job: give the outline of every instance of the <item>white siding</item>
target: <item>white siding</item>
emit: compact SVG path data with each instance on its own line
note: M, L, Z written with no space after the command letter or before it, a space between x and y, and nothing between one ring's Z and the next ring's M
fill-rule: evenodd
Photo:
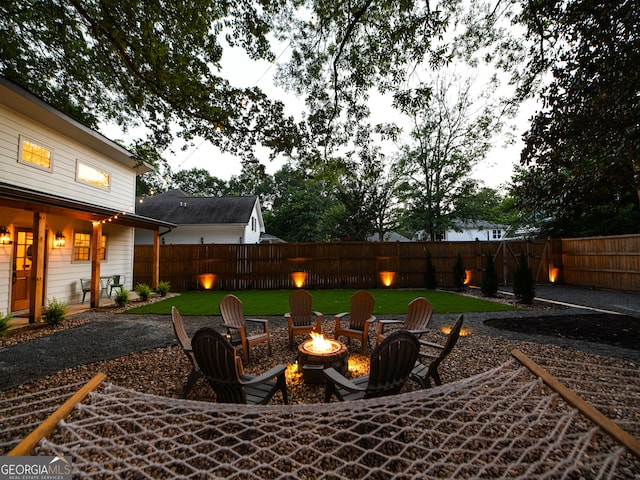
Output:
M240 225L223 226L191 225L180 225L180 226L161 236L161 244L171 245L186 244L236 244L241 243L240 239L244 237L244 233L245 227ZM153 244L153 232L141 229L136 229L135 238L135 243L141 245L149 245Z
M80 278L89 278L91 274L91 262L72 262L73 250L73 235L74 231L91 233L92 227L90 223L59 216L47 215L46 220L47 243L45 247L47 262L44 281L45 299L50 300L54 298L72 304L81 302L82 298ZM101 263L101 276L118 274L125 275L126 288L132 291L133 267L133 228L114 225L104 225L103 234L107 236L107 259ZM11 258L13 245L0 246L0 312L7 314L10 308L11 288ZM12 209L3 209L0 213L0 224L11 224L12 228L19 227L32 228L33 217L29 212ZM53 241L56 231L61 231L66 238L66 245L61 248L54 248Z
M135 171L96 152L46 127L37 124L16 112L0 104L0 178L3 182L96 205L106 206L122 211L133 212L135 199ZM18 152L20 135L26 136L33 141L54 148L52 172L29 166L18 162ZM76 163L78 159L101 168L111 174L111 187L109 191L76 180Z
M0 104L0 181L40 192L119 211L132 212L134 207L136 175L135 170L15 111ZM62 216L46 215L47 238L44 286L46 299L55 298L70 303L79 303L82 298L80 279L91 275L91 262L72 262L74 231L92 232L92 223ZM133 250L134 228L105 224L102 231L107 237L107 260L101 263L101 276L120 274L125 275L126 287L133 290ZM53 171L47 171L18 162L20 135L44 146L53 148ZM13 245L0 246L0 312L7 313L10 308ZM108 172L111 176L111 188L106 190L76 180L76 163L78 159ZM13 233L16 227L33 228L33 216L31 212L12 208L0 208L0 225L6 225ZM53 239L57 231L62 231L67 239L64 248L53 248Z
M452 230L447 230L444 240L447 241L476 241L474 240L484 241L501 240L505 232L500 228L492 228L480 229L466 228L459 232ZM494 239L494 230L500 233L498 237Z

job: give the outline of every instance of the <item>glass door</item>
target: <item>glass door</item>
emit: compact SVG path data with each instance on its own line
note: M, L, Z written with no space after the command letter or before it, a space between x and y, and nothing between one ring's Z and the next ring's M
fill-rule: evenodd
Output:
M31 255L33 240L33 233L31 229L21 229L17 228L15 233L13 251L12 295L11 298L11 311L15 312L29 309L31 264Z

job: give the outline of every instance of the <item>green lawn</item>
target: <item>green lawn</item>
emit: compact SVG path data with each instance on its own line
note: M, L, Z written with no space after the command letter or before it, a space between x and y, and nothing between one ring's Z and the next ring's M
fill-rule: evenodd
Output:
M233 293L242 301L244 314L250 316L269 316L282 315L289 310L288 300L291 290L245 290L232 292L228 291L184 292L179 296L131 309L127 313L142 314L170 314L171 306L176 306L182 315L220 315L219 303L226 294ZM434 290L417 290L371 289L370 291L376 300L374 314L406 314L408 302L419 296L426 297L433 305L435 313L455 313L517 310L512 306L477 298L460 295L454 293ZM313 290L309 292L313 295L313 309L329 315L348 311L350 297L356 290Z

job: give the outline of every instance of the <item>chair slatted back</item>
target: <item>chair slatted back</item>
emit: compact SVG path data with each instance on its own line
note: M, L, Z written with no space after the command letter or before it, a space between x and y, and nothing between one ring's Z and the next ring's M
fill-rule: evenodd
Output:
M433 312L433 308L430 302L425 297L418 297L409 303L407 315L404 324L404 328L408 330L424 330L431 319Z
M372 315L375 302L374 298L368 291L360 290L353 294L350 299L349 324L349 329L360 330L364 330L364 324Z
M171 313L172 311L172 321L175 334L181 346L185 350L191 350L191 340L188 336L184 327L183 320L179 312L175 306L172 306Z
M307 290L295 290L289 297L290 312L292 321L294 326L310 326L316 323L312 310L312 296Z
M234 348L224 336L212 328L204 327L197 331L192 340L192 345L197 362L212 388L216 394L216 401L220 403L246 403L246 395L245 390L240 381L237 368L236 352Z
M408 378L418 357L419 343L416 337L409 332L401 330L390 334L375 348L370 357L370 370L368 384L364 399L398 394Z
M224 323L234 327L245 327L246 324L243 312L242 303L236 296L229 294L223 298L219 306ZM230 336L230 340L233 345L237 345L241 343L241 337L238 331L234 329L230 329L228 333Z
M454 347L459 338L462 326L464 320L464 316L460 315L456 321L449 334L443 349L441 350L436 359L432 361L429 367L431 369L437 369L438 365L447 357Z

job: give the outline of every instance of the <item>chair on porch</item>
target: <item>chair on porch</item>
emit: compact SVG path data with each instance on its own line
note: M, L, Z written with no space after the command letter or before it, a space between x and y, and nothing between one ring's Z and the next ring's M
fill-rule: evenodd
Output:
M399 330L388 335L373 351L370 358L370 372L368 376L359 377L352 381L348 380L332 367L323 371L327 380L324 401L328 403L333 395L340 401L372 398L398 394L406 382L417 360L419 349L418 339L410 332Z
M125 284L125 277L126 276L117 274L118 275L113 275L109 285L109 291L108 296L111 297L114 289L118 289L122 290Z
M197 379L203 375L196 361L191 344L191 340L188 336L185 329L182 317L176 307L172 305L172 320L174 332L179 343L190 363L192 367L183 391L183 397L187 397L187 396L193 387Z
M415 335L420 339L423 334L427 332L427 327L432 317L433 312L433 308L430 302L425 297L418 297L409 303L406 317L404 321L400 320L379 320L377 339L378 344L382 342L385 337L384 330L386 326L395 325L400 325L400 329L409 331Z
M227 339L217 331L209 327L204 327L196 332L191 342L196 361L216 395L216 402L221 403L252 404L266 404L278 390L281 391L284 404L288 403L286 384L286 365L281 364L256 377L244 373L242 362L235 349Z
M91 279L82 278L80 279L81 285L81 289L83 294L81 303L84 303L86 295L86 294L91 292Z
M252 347L260 343L266 342L268 345L269 356L272 352L268 323L266 319L245 318L243 312L242 303L236 296L229 294L224 297L219 306L223 321L223 325L227 330L227 335L230 341L233 346L241 345L243 349L246 364L250 363L250 351ZM248 323L262 327L251 331L248 330Z
M361 353L365 356L369 340L368 335L370 325L377 319L372 314L375 302L374 297L368 292L364 290L356 291L351 297L350 302L350 311L335 315L336 324L335 329L335 338L339 339L340 336L344 336L360 340L361 344ZM349 323L344 328L341 324L345 317L348 317Z
M312 295L305 290L295 290L289 297L290 311L284 314L288 324L289 349L293 347L293 339L295 334L308 334L312 332L321 334L323 314L312 310Z

